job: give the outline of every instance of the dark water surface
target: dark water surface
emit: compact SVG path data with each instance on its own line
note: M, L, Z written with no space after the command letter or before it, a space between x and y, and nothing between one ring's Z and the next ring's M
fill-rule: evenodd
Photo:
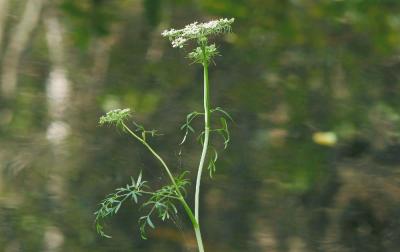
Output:
M158 164L142 146L114 129L97 127L98 117L110 109L131 107L136 120L151 129L158 129L163 135L151 140L152 144L169 163L176 173L190 169L189 179L194 179L201 148L194 135L181 149L178 145L183 132L178 130L188 112L202 109L202 69L185 58L185 52L173 48L159 35L164 29L219 17L235 17L234 34L216 39L221 53L210 70L212 107L219 106L230 112L235 121L231 126L231 146L220 154L217 173L211 181L205 174L201 198L201 223L207 251L323 252L399 252L400 237L400 2L364 0L291 0L211 0L193 1L171 0L116 1L86 0L0 0L0 252L61 251L87 252L118 251L194 251L195 242L191 227L184 215L173 223L154 222L159 228L149 231L147 240L141 240L137 220L143 214L132 203L122 207L118 215L106 222L106 231L114 237L105 240L96 234L93 214L102 198L116 188L126 184L142 170L144 178L156 189L167 180ZM193 189L189 189L189 203L192 204ZM213 140L219 147L222 142L215 136Z

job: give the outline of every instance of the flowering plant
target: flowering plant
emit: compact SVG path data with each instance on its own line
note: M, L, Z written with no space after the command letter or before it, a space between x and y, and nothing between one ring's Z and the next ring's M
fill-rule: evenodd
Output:
M187 115L186 121L180 128L186 132L180 144L185 142L189 133L194 131L191 122L199 116L204 117L204 129L199 136L203 145L197 172L194 205L194 213L186 201L186 191L185 187L189 184L189 180L185 178L186 172L174 177L171 170L163 159L149 144L146 140L147 135L155 136L155 130L148 131L142 126L135 122L136 130L132 130L126 125L131 115L129 109L119 109L111 111L100 118L99 125L114 125L131 135L135 139L144 145L155 158L159 161L170 180L171 184L166 185L155 191L150 191L146 181L142 180L142 172L135 181L132 177L130 183L123 187L116 189L114 193L110 194L101 202L100 207L95 213L96 217L96 227L99 234L105 237L109 237L103 230L102 219L116 214L124 202L128 200L138 203L139 197L148 196L141 207L150 209L145 215L139 218L140 229L142 237L146 238L145 233L146 227L155 228L152 218L156 215L163 221L167 220L178 213L177 202L183 207L193 226L199 251L205 252L200 229L199 214L199 200L201 179L206 159L208 159L208 166L210 177L215 173L218 156L217 148L209 147L210 133L216 133L222 135L224 148L228 145L230 138L227 121L232 119L228 113L219 107L211 109L210 104L210 88L208 74L209 64L214 56L218 55L217 47L213 44L209 45L208 40L210 36L231 32L231 25L235 20L226 18L203 23L192 23L179 30L171 29L163 32L162 36L169 38L173 47L183 48L191 40L196 40L198 47L188 54L189 58L203 66L204 78L204 112L194 111ZM213 113L220 115L220 128L211 128L210 120Z

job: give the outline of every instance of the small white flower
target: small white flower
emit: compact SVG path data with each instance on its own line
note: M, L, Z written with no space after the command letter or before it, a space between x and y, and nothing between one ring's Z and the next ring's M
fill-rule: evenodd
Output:
M180 37L176 38L176 39L172 41L172 45L173 47L177 47L182 48L185 43L186 43L187 39L186 39L182 37Z

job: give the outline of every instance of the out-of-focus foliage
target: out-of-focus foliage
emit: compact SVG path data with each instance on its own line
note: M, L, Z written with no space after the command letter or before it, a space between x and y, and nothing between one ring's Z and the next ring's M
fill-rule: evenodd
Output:
M60 10L65 14L64 17L69 25L72 37L76 44L81 47L86 47L91 40L100 37L109 35L113 25L122 17L118 14L122 13L123 9L127 7L127 1L87 0L64 0L59 5Z

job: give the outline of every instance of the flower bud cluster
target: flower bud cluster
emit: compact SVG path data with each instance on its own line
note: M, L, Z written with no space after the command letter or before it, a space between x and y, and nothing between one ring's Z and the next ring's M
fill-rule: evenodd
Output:
M214 56L219 55L216 47L215 44L211 44L211 45L204 46L203 49L200 47L195 48L193 51L188 54L188 58L194 61L193 62L193 63L197 63L204 64L202 63L208 64Z
M117 109L107 112L105 116L100 117L99 124L102 125L107 124L111 125L114 124L117 126L122 126L122 123L130 117L130 109L128 108L124 109Z

